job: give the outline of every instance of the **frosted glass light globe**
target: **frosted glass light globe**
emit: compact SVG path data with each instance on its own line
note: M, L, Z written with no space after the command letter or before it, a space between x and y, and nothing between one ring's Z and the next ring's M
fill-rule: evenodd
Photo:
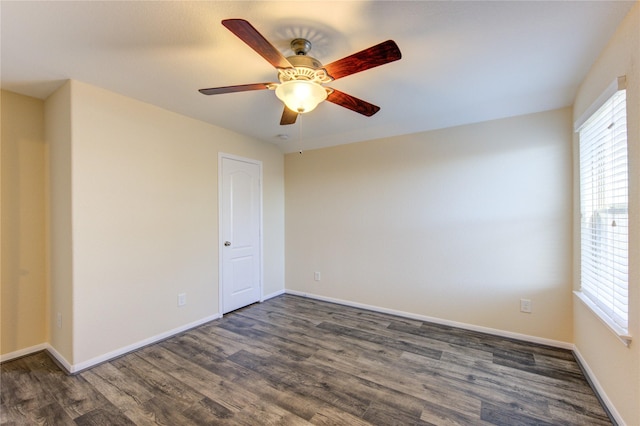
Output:
M277 97L292 111L300 113L306 113L312 111L321 102L327 98L327 92L320 84L305 80L292 80L282 83L277 87L275 92Z

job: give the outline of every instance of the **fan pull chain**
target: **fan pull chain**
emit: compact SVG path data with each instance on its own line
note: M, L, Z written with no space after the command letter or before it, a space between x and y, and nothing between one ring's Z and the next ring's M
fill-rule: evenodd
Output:
M302 118L303 114L298 114L298 134L299 154L301 155L303 154L302 145Z

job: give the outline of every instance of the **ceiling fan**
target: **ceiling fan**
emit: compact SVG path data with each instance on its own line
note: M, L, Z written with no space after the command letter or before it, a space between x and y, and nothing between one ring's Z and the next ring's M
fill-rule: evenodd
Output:
M291 41L291 47L296 55L286 58L247 21L242 19L226 19L221 23L277 69L279 83L269 82L200 89L200 93L210 95L257 90L275 90L276 96L285 103L280 125L295 124L298 114L310 112L321 102L325 100L367 116L371 116L379 111L380 107L335 89L323 86L332 81L391 62L401 59L401 52L393 40L386 41L336 61L324 66L316 59L307 55L312 45L307 39L298 38Z

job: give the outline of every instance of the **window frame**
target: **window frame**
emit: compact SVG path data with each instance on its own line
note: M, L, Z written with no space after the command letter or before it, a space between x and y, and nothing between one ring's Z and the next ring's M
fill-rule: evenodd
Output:
M615 98L619 93L626 90L626 77L622 76L613 81L591 106L587 108L574 124L574 130L578 135L578 194L580 202L580 228L578 249L580 262L579 274L580 280L580 290L573 291L578 299L596 315L599 320L627 346L631 343L632 337L628 331L628 314L626 320L626 324L619 324L620 317L615 314L616 305L614 301L610 313L606 302L599 301L595 292L590 292L587 284L587 290L582 289L585 282L583 272L585 267L597 265L600 271L606 269L598 260L585 266L584 249L585 242L594 243L595 241L592 237L584 235L586 230L594 231L590 228L583 226L583 161L582 156L584 147L580 132L587 126L598 125L604 125L602 118L601 109L610 102L612 106ZM628 165L628 145L627 140L628 134L627 123L624 121L625 129L624 149L626 150L624 161L626 173L626 205L628 218L628 188L629 184ZM627 278L626 285L626 303L624 307L628 310L628 260L629 256L628 245L628 227L626 233L626 263L627 267L626 274ZM621 287L615 283L615 272L609 285L612 291ZM606 130L596 127L597 135L602 136ZM604 192L609 194L615 191L618 187L610 188ZM626 91L624 97L624 114L626 118ZM592 284L590 286L599 289L606 287ZM607 161L612 161L613 154L608 154ZM594 206L590 211L597 214L598 209ZM591 185L595 185L595 178L591 177ZM610 257L618 255L607 252ZM595 122L596 116L601 119ZM614 141L611 146L616 146ZM610 107L614 115L613 107ZM592 162L593 157L589 157Z

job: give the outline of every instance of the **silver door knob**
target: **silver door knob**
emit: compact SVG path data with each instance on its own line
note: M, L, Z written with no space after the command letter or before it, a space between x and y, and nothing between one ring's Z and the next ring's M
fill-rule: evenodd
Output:
M224 246L230 246L231 244L231 242L227 241L225 241L224 244Z

